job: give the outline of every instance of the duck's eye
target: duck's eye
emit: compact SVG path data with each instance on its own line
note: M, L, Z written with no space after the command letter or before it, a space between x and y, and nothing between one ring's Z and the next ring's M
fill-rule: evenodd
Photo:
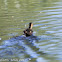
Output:
M31 31L30 32L31 34Z

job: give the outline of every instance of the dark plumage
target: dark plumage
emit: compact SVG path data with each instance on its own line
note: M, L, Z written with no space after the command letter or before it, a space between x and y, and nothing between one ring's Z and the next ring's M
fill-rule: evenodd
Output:
M29 23L29 28L27 28L27 29L23 31L25 36L27 37L32 35L33 33L32 26L33 28L33 23Z

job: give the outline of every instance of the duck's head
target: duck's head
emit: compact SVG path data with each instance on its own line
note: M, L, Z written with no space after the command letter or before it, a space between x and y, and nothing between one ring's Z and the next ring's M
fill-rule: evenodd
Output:
M33 25L33 23L31 21L29 24L29 29L32 29Z

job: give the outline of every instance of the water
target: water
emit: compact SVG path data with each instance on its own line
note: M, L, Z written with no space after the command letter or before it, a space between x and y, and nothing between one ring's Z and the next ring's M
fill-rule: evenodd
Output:
M9 62L13 61L18 62L62 62L62 0L28 0L30 1L26 0L9 0L11 1L7 0L0 0L0 61L2 62L4 61ZM34 33L32 33L36 36L38 37L31 37L25 38L27 37L22 36L23 30L28 27L29 22L33 22L34 25L33 28ZM16 36L18 37L15 37Z

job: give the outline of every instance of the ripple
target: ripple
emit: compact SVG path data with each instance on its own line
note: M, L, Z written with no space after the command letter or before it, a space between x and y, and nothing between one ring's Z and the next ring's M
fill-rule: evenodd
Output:
M0 58L22 58L25 60L21 62L48 62L53 61L51 62L56 62L56 61L56 59L60 60L58 61L57 62L62 62L60 61L62 58L61 56L62 54L62 47L61 49L62 45L62 2L61 0L57 1L55 1L51 0L51 2L49 1L27 1L29 2L17 0L13 1L12 0L10 1L5 0L1 2L0 0L1 11L0 9L0 12L1 16L0 14L1 21L0 19L1 23L0 24L1 28L0 28L1 33L5 34L1 36L0 39L2 41L1 44L0 47ZM31 37L26 37L22 36L14 37L12 36L21 35L23 35L19 33L21 32L22 34L22 30L27 27L29 22L33 22L34 26L33 25L33 30L35 30L33 34L37 36ZM9 36L13 37L9 39L7 40L4 40L10 37ZM54 60L52 58L53 56ZM30 58L30 60L27 59ZM2 3L2 7L1 5ZM3 20L3 24L2 22ZM50 56L51 54L51 58ZM3 40L5 41L3 41L2 40Z

